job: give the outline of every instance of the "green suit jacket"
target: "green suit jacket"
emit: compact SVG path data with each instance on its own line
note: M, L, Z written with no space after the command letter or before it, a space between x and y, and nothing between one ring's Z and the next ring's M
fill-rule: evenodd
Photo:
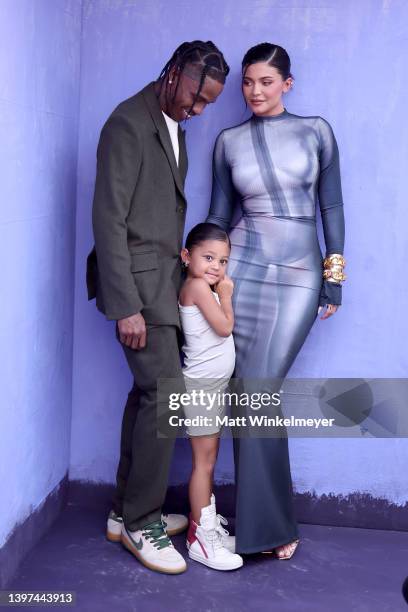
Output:
M87 260L88 299L96 298L97 307L110 319L116 320L141 312L148 324L179 325L178 294L181 283L181 262L179 256L182 244L187 202L184 193L184 183L188 165L184 134L179 126L179 167L176 161L167 126L154 91L154 83L150 83L141 91L118 106L109 117L102 130L97 151L97 171L92 215L95 245Z

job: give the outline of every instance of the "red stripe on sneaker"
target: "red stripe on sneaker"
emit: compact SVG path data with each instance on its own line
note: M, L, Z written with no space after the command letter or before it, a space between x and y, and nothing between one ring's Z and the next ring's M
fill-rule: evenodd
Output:
M203 553L206 559L207 558L208 560L208 556L205 549L203 545L197 537L196 535L196 540L199 544L201 547Z
M190 545L193 544L196 539L196 535L195 534L197 526L194 522L195 521L190 521L187 536L187 540Z
M189 530L188 528L187 540L190 546L196 541L197 541L200 546L205 557L206 558L208 559L208 555L206 552L205 548L196 535L196 531L198 526L191 517L191 515L190 514Z

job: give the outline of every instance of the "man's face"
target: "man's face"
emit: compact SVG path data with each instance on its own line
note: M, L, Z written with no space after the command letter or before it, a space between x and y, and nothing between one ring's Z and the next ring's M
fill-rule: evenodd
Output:
M169 92L167 108L167 114L173 119L178 122L184 121L196 115L200 115L208 104L213 104L223 89L223 84L213 79L206 77L202 88L199 95L196 100L196 94L199 87L199 75L196 77L190 76L190 72L187 70L179 74L170 75L171 84L169 84ZM177 92L174 101L173 98L177 85L177 79L178 83Z

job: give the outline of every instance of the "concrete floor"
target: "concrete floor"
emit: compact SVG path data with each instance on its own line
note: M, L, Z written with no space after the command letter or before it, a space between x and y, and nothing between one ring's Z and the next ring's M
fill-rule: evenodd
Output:
M256 610L287 611L395 612L408 610L401 593L401 586L408 573L408 533L310 525L300 525L301 545L291 561L280 561L265 555L246 556L244 567L236 572L216 572L188 559L188 572L177 576L162 575L145 569L134 557L119 544L109 543L104 537L105 509L83 506L71 502L47 534L25 560L8 590L71 590L76 592L76 606L71 608L79 611L196 612L218 610L235 612ZM177 536L173 540L179 551L185 554L184 536Z

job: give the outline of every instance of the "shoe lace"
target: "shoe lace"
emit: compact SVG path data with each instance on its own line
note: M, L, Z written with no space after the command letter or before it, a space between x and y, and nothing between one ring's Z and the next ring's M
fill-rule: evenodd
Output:
M230 536L229 535L229 531L222 526L223 525L228 525L228 522L226 518L219 514L217 514L216 517L216 531L220 534L221 538Z
M149 525L143 528L142 532L144 537L149 541L159 550L172 545L171 541L167 534L165 530L165 524L160 520Z
M207 531L206 534L206 538L208 542L213 549L214 551L223 548L222 538L216 526L215 528Z

